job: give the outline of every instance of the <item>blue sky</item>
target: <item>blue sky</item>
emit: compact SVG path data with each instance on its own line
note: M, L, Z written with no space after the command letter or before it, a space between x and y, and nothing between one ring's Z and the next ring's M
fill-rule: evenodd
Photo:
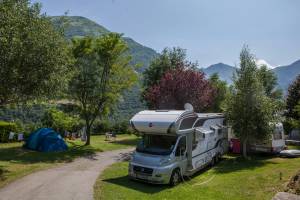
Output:
M257 58L265 60L273 66L282 65L286 65L300 59L300 0L294 0L183 0L38 0L43 5L43 11L50 15L62 15L66 10L71 15L77 15L89 18L104 26L112 31L120 32L142 44L150 47L159 52L165 47L179 46L187 50L188 58L193 61L198 61L200 67L205 67L209 65L221 62L232 65L238 64L238 57L243 44L248 44L250 48Z

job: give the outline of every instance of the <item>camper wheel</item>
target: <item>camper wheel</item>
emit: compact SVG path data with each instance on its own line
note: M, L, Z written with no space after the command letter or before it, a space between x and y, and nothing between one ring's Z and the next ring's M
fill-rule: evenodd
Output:
M177 168L173 170L170 180L169 184L172 186L175 186L179 184L181 180L180 170Z

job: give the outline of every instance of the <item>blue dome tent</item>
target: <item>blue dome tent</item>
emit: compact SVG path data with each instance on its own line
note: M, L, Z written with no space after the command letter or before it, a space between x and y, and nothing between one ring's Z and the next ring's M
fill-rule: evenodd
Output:
M61 136L51 128L41 128L31 133L24 146L26 148L33 150L44 152L51 152L64 151L68 149L68 148L65 142Z

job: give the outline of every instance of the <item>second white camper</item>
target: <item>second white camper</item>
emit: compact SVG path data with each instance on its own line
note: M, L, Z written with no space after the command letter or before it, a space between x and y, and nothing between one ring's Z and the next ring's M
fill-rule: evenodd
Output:
M190 110L160 110L156 111L146 110L138 113L130 120L131 126L143 136L135 151L129 164L129 176L133 179L154 183L175 185L180 181L182 176L188 176L210 164L215 164L223 154L227 151L228 147L227 128L224 124L224 115L217 113L198 114Z

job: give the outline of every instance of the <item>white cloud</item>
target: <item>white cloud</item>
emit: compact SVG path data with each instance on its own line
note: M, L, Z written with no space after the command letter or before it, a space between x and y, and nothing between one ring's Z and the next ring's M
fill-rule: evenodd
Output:
M268 69L273 69L277 67L275 66L273 66L266 61L262 59L256 59L256 65L259 67L263 66L261 65L266 65Z

